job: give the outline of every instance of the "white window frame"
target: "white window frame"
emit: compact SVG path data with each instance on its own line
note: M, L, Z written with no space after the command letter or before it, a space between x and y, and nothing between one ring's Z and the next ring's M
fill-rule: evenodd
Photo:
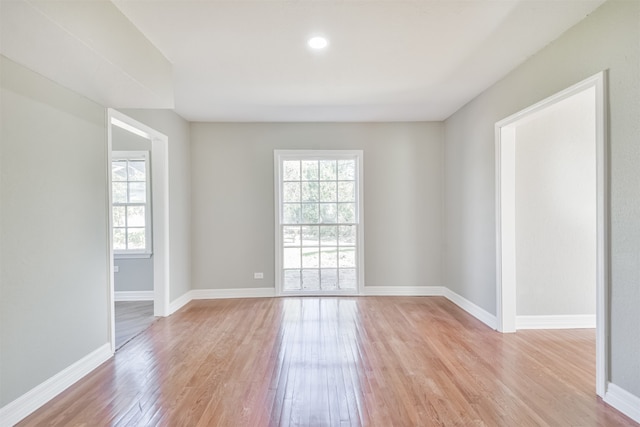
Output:
M274 150L274 181L275 215L275 281L276 295L280 296L291 295L316 295L320 296L335 295L357 295L362 294L364 286L364 220L363 209L364 205L363 196L363 150ZM285 160L356 160L356 217L355 224L357 228L356 248L357 254L356 262L357 278L357 284L355 289L345 289L310 291L301 290L287 291L283 290L283 277L282 204L283 195L282 186L282 165Z
M143 258L150 258L152 255L153 242L152 241L152 215L150 170L149 151L112 151L111 163L122 160L127 160L131 161L144 159L145 163L145 184L146 194L144 206L145 206L145 249L129 249L125 250L119 249L113 249L114 259ZM112 201L112 207L129 205L129 203L116 203ZM134 203L137 205L143 205L140 203Z

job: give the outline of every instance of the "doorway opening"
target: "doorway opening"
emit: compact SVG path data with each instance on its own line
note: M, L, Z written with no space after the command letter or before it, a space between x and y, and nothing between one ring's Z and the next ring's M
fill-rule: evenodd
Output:
M112 352L149 326L156 317L169 315L169 279L168 170L168 139L165 135L113 109L108 109L108 156L110 271L110 337Z
M544 115L552 116L560 105L579 100L585 101L587 115L592 115L589 127L591 134L585 139L593 144L591 149L593 176L581 184L588 189L577 189L583 199L591 197L591 212L585 213L593 234L586 239L587 250L592 252L592 263L588 268L595 266L592 273L593 285L590 291L596 294L586 295L595 300L596 354L596 393L604 398L607 377L608 355L607 329L608 262L607 207L607 159L606 138L607 134L606 111L606 73L602 72L581 82L503 120L496 124L496 175L497 311L498 330L502 332L515 332L520 325L517 315L518 297L518 278L530 267L522 261L528 254L516 237L519 233L521 237L526 215L516 216L517 212L523 212L523 196L516 187L517 178L523 179L516 148L529 131L527 125ZM557 207L559 201L561 205L577 195L565 191L550 205ZM544 161L535 166L541 170L547 167L554 161ZM551 252L558 248L551 248L541 243L540 252L546 249ZM562 171L562 164L557 164L556 169L567 175L567 170ZM575 171L582 176L590 176L588 171ZM531 210L539 210L540 204L530 206ZM518 247L521 251L518 265ZM542 224L538 231L549 224ZM564 218L570 222L576 218ZM548 262L544 266L553 264Z

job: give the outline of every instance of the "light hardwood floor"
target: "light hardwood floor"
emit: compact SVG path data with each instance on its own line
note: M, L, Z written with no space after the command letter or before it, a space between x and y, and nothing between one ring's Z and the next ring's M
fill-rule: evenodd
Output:
M308 297L194 301L169 318L160 319L118 352L115 357L26 419L21 425L212 426L359 426L632 426L637 425L595 396L595 335L593 330L525 331L505 335L495 332L442 297L388 297L314 298Z
M116 349L119 349L130 340L150 326L156 319L153 314L154 312L154 301L117 301L115 304L115 341Z

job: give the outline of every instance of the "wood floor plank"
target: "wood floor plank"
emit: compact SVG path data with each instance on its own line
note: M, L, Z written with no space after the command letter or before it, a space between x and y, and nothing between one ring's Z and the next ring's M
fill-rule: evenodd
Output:
M154 305L153 301L116 301L114 306L115 310L115 341L116 349L120 348L134 337L143 331L157 319L154 316Z
M593 330L518 331L514 334L500 334L490 329L442 297L368 297L322 298L308 297L194 301L169 318L161 318L127 344L112 359L18 424L28 426L350 426L639 426L631 420L602 402L595 394L595 334Z

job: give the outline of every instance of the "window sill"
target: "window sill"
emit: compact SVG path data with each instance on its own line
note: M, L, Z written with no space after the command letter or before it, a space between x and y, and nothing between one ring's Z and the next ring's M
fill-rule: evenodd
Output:
M147 259L152 257L152 253L134 253L130 254L118 253L114 253L114 259Z

